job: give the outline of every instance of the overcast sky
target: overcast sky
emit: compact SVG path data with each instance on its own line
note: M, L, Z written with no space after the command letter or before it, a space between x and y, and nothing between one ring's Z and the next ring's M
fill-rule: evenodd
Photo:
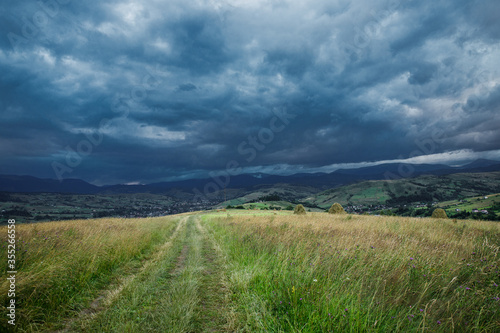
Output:
M210 172L223 170L236 163L245 172L289 173L333 170L339 166L357 166L395 160L454 164L482 157L500 160L500 2L496 0L368 1L321 0L295 1L224 0L192 1L80 1L70 0L12 1L0 0L0 174L26 174L47 178L81 178L96 184L143 182L206 176Z

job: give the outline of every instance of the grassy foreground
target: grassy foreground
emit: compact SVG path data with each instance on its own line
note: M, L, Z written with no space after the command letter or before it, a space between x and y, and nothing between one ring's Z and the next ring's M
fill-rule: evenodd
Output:
M16 312L17 331L108 332L419 332L500 332L500 280L498 262L500 239L500 224L492 222L439 220L312 213L298 217L287 212L228 211L161 218L128 220L107 219L58 222L17 226L18 239L16 292L18 305ZM5 314L8 286L3 276L0 286L0 303ZM8 329L6 318L3 314L0 328ZM3 275L7 270L5 259L1 264ZM2 246L2 256L6 259L6 247ZM2 227L0 232L7 237L7 229Z

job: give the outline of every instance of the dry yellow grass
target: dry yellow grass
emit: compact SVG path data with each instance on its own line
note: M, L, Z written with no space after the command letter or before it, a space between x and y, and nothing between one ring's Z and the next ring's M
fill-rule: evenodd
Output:
M17 322L28 330L34 330L50 322L58 322L60 317L68 316L86 306L102 286L110 282L111 278L118 273L123 274L134 267L132 261L139 261L149 254L155 245L160 243L172 232L176 223L176 218L164 218L160 219L112 219L82 220L28 224L17 224L16 229L17 240L16 267L17 272L16 285ZM4 306L8 288L7 280L3 277L0 283L1 304ZM0 263L3 274L7 271L6 260ZM7 235L6 227L0 227L0 233ZM2 252L7 252L4 244Z

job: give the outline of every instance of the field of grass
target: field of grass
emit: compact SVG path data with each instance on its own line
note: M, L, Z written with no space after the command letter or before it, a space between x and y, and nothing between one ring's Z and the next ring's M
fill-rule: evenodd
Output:
M301 217L288 212L229 210L146 219L106 219L41 223L16 226L18 238L16 291L17 297L17 331L108 332L416 332L500 332L500 287L499 262L500 224L493 222L428 219L311 213ZM0 301L5 313L8 300L6 279L3 275L0 287ZM7 319L3 314L0 329L8 329ZM1 227L0 232L7 237L7 227ZM3 273L7 271L5 259L1 264ZM6 258L6 247L2 246L3 257Z
M286 201L261 201L263 202L245 203L232 206L235 207L239 206L239 208L243 207L243 209L256 210L289 210L293 210L294 204L290 202ZM307 211L316 212L324 211L323 209L307 207L306 208ZM228 207L223 205L219 205L218 208Z
M388 189L384 182L378 181L366 181L359 183L342 187L337 189L329 190L323 192L317 195L306 199L324 208L329 208L333 202L338 202L346 206L348 203L370 205L377 205L382 204L391 198L388 194Z

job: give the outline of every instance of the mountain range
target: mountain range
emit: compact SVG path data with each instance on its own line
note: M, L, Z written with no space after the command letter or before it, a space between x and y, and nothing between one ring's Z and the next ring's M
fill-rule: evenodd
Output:
M500 161L481 159L462 166L450 166L442 164L413 164L391 163L353 169L339 169L330 173L303 173L286 176L263 174L244 174L231 177L226 187L231 196L241 194L259 188L282 184L304 188L310 193L318 192L367 180L399 179L416 177L422 175L445 175L457 173L475 173L500 171ZM194 195L193 188L203 192L206 185L212 182L216 183L215 179L194 179L178 181L153 183L144 185L118 185L96 186L79 179L65 179L61 181L53 179L42 179L31 176L0 175L0 192L35 193L105 194L144 193L164 194L179 198L188 198Z

